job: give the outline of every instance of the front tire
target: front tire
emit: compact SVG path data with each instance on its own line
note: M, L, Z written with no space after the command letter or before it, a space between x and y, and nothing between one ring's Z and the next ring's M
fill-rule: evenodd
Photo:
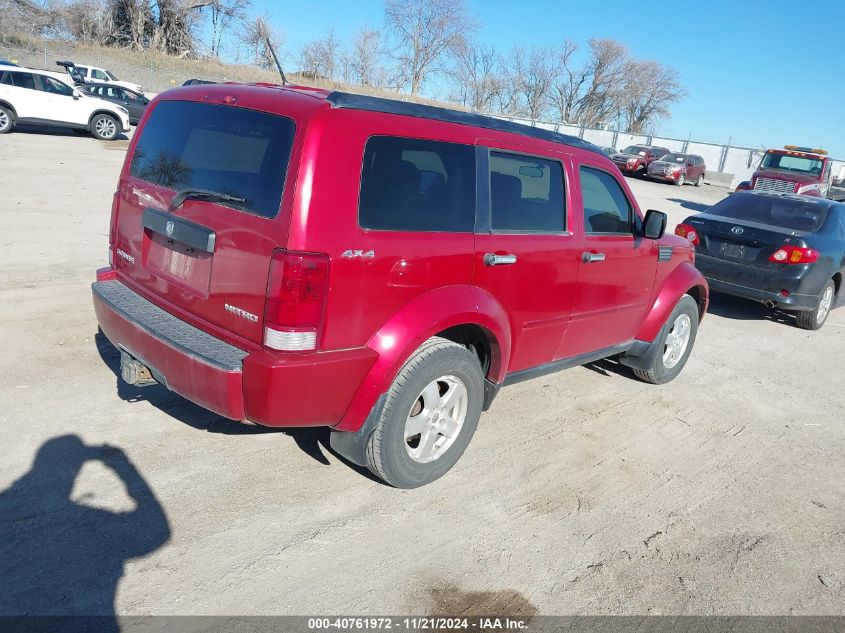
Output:
M698 303L689 295L684 295L673 310L653 345L658 345L656 353L651 354L652 358L651 365L646 368L633 368L635 375L642 380L654 384L664 384L674 379L681 371L685 365L693 348L697 332L699 320Z
M15 122L14 113L6 107L0 106L0 134L10 133L14 127Z
M451 469L464 452L476 430L483 403L483 375L477 356L461 345L439 337L433 337L424 343L405 364L388 390L384 408L374 431L367 444L367 457L370 470L387 483L398 488L416 488L436 480Z
M686 181L686 177L685 174L680 174L680 175L677 181L676 180L676 185L680 187L684 185Z
M835 286L832 280L829 280L820 294L816 308L813 310L798 312L796 315L797 325L801 328L809 330L818 330L824 325L835 303L836 297Z
M120 128L117 120L112 116L104 114L97 114L91 121L91 132L94 137L103 140L111 141L115 139L119 133Z

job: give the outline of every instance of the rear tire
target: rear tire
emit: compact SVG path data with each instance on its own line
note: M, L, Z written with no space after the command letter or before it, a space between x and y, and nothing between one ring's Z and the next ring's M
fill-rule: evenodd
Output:
M700 187L703 185L704 181L704 177L703 175L699 175L694 184L695 187Z
M92 135L96 138L109 141L114 140L119 133L120 128L117 119L107 114L98 114L92 118L90 127Z
M14 127L15 123L14 113L6 107L0 106L0 134L10 133Z
M687 361L694 345L699 321L698 303L689 295L684 295L678 303L668 318L666 323L652 345L658 345L657 353L653 354L653 358L650 368L633 368L635 375L642 380L654 384L663 384L672 380L681 372Z
M433 337L424 343L404 365L389 389L383 410L375 429L367 444L367 457L370 470L387 483L398 488L415 488L432 482L450 470L462 455L476 430L483 403L483 375L477 356L461 345L439 337Z
M812 310L797 312L796 319L798 327L809 330L817 330L821 328L826 321L836 302L837 297L833 281L829 280L818 297L818 302L816 308Z

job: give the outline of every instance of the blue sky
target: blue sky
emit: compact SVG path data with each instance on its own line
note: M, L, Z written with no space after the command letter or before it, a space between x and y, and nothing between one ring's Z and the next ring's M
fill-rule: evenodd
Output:
M568 0L532 0L528 2L468 0L468 6L481 22L478 37L506 52L513 44L554 45L569 37L584 46L590 37L610 37L625 43L636 57L671 64L679 71L690 95L672 108L672 117L658 125L659 133L684 139L691 134L693 139L753 147L793 144L828 148L835 157L845 160L845 2L834 0L804 4L805 14L798 3L787 0L733 2L714 0L705 3L648 1L635 3L612 0L603 3ZM269 11L274 25L285 34L288 52L294 52L304 43L323 35L328 27L334 27L338 36L346 43L361 25L382 29L384 3L378 0L288 0L278 3L267 0L253 0L256 11Z

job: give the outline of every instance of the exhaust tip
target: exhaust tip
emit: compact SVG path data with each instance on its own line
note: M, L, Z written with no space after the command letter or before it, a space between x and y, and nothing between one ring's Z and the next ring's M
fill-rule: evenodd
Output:
M776 307L776 304L772 301L764 301L764 304L767 308L772 309Z

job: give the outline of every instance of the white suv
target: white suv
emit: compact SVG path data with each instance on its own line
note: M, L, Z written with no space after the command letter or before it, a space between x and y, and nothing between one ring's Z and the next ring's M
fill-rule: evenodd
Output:
M132 82L120 80L112 72L105 69L88 66L82 66L74 64L73 68L77 71L84 83L108 83L117 85L134 91L143 94L142 87L138 84Z
M122 132L130 130L128 111L123 107L86 94L69 85L62 74L17 67L1 67L0 72L0 134L10 132L17 122L69 128L83 132L89 132L97 138L104 140L113 140Z

